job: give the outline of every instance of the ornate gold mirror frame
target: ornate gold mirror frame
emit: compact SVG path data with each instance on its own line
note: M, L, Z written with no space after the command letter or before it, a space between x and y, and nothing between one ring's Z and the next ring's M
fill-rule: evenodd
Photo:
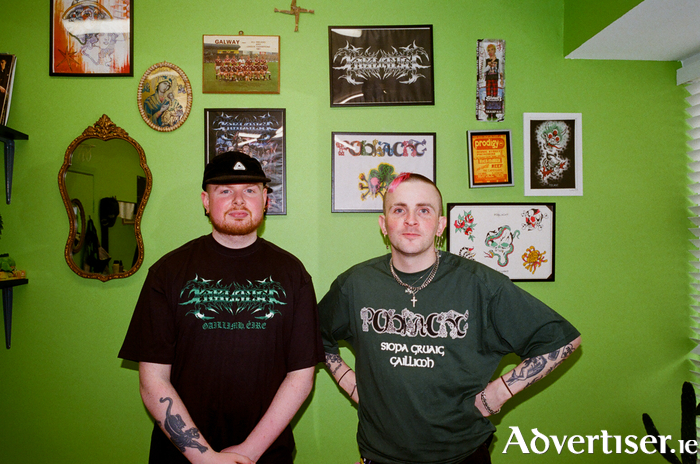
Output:
M141 219L152 188L152 176L146 162L145 154L140 144L130 137L127 132L113 123L107 115L103 115L96 123L88 128L68 146L65 155L64 162L59 172L58 179L59 188L68 216L70 228L64 254L68 266L78 275L85 278L98 279L104 282L111 279L128 277L134 274L143 263L144 247L141 231ZM90 272L83 269L77 264L74 255L86 247L84 242L86 234L84 212L82 220L75 215L75 198L71 198L66 183L66 176L73 163L73 156L79 146L90 139L98 139L105 142L111 140L118 139L127 142L134 150L146 181L141 198L137 205L133 215L133 223L136 248L133 258L133 265L123 270L113 270L110 263L106 272ZM84 148L91 150L93 146L88 141ZM77 229L79 224L83 227L79 232ZM97 218L97 228L101 225ZM122 221L131 225L131 221ZM79 247L75 247L77 243L81 243ZM95 145L102 143L94 141Z

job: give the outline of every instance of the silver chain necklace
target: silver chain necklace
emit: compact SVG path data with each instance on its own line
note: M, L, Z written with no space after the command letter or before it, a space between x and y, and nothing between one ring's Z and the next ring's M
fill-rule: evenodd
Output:
M429 285L435 276L437 272L439 264L439 258L440 256L439 251L436 250L436 260L428 276L424 282L418 287L412 286L403 282L399 277L396 272L393 265L393 258L390 259L390 268L392 275L396 281L398 283L406 289L405 292L412 295L411 301L414 309L417 301L415 294Z

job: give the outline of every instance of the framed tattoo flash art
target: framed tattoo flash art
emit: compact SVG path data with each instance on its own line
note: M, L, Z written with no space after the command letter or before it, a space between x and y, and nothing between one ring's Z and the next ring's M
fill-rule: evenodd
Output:
M203 68L202 79L203 93L236 93L271 94L280 93L280 36L247 36L243 35L229 36L203 35Z
M448 203L447 208L448 231L447 240L447 248L449 252L484 264L502 273L514 281L554 281L555 207L555 203Z
M272 181L267 185L273 190L268 192L269 201L267 215L286 215L286 160L285 127L285 109L205 109L205 164L219 154L230 151L239 151L247 154L260 162L265 173Z
M133 31L132 0L104 0L97 2L90 0L51 0L50 25L50 76L133 76Z
M329 27L329 49L331 106L422 105L434 105L433 59L432 26L347 27Z
M469 188L513 186L512 154L511 145L510 130L495 130L491 131L468 131L467 136L469 152Z
M183 71L176 65L166 62L162 62L153 65L143 75L139 83L137 95L138 108L142 118L150 127L158 131L167 132L177 129L185 122L189 115L192 104L192 91L189 80Z
M582 183L582 113L524 113L524 180L526 196L583 196Z
M383 198L390 183L402 172L412 172L421 174L435 181L435 156L436 138L435 133L373 133L351 132L332 132L332 212L382 212Z

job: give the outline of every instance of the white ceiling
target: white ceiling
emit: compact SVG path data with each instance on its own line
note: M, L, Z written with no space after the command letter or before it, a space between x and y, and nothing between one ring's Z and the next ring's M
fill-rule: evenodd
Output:
M700 0L644 0L644 1L568 55L567 58L576 59L627 60L662 61L683 61L700 53Z

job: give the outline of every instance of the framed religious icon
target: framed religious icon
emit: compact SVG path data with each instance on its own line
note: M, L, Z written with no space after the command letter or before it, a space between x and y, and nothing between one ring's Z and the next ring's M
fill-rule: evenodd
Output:
M167 132L177 129L185 122L189 115L192 104L192 90L189 80L183 71L176 65L166 62L151 65L143 75L139 83L137 95L137 104L142 118L150 127L158 131Z
M240 34L233 36L203 35L203 68L202 79L203 93L229 93L280 94L280 36L247 36Z
M237 109L205 109L205 165L214 157L222 153L230 151L239 151L257 159L261 164L266 175L270 179L268 195L269 202L266 214L275 215L286 215L286 150L285 127L285 109Z
M513 186L512 156L510 130L494 130L492 131L468 131L467 136L469 152L469 188Z
M50 23L50 64L49 75L54 76L133 76L133 31L132 0L103 0L99 2L92 0L51 0Z
M514 281L554 281L555 209L555 203L447 203L447 248L449 252L481 263L507 276Z
M352 27L329 26L330 94L332 107L352 106L403 105L434 105L434 94L432 25L424 26L398 26Z
M524 180L526 196L583 196L582 177L582 113L524 113Z
M435 133L376 133L354 132L332 132L332 212L381 212L384 196L390 183L402 172L419 173L435 181L436 139Z

